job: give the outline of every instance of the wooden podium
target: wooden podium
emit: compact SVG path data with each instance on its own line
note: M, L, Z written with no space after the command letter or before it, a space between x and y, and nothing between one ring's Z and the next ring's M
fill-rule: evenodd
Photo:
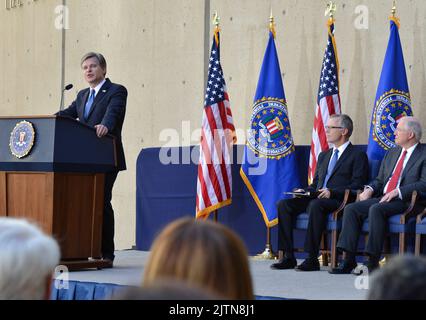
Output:
M47 233L52 235L57 239L61 249L61 264L65 265L71 270L90 268L101 268L108 265L101 258L101 247L104 189L104 173L116 169L116 159L115 140L111 135L98 139L94 129L69 118L57 116L42 116L40 117L0 117L0 216L22 217L36 223ZM34 143L28 155L20 158L12 154L10 143L12 130L23 121L27 121L34 129Z

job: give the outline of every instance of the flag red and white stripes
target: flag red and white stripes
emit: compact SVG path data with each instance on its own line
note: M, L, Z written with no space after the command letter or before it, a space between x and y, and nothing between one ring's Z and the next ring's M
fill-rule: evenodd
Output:
M326 139L325 126L330 116L334 114L341 114L341 108L339 92L339 79L338 75L339 65L334 36L334 22L331 18L328 23L328 42L324 57L323 62L316 106L315 111L315 116L313 129L309 163L308 178L310 184L313 180L315 173L318 156L321 152L328 150L329 146Z
M207 218L210 213L231 203L232 193L232 175L231 171L232 153L232 144L235 138L235 130L228 96L220 62L219 47L219 31L216 29L211 52L202 123L200 149L200 154L198 170L196 206L196 218Z

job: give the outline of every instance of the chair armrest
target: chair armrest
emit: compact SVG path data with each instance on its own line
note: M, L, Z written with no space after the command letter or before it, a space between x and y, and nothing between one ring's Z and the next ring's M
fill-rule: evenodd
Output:
M412 193L411 201L409 206L401 216L400 219L400 223L402 224L406 224L410 218L415 216L419 214L419 206L416 206L417 196L418 194L416 190Z
M346 189L345 191L343 200L339 207L332 213L333 219L334 220L336 221L341 216L346 205L350 203L355 201L358 196L358 190L356 196L350 189Z
M426 209L425 209L419 214L418 214L416 223L419 224L420 224L422 220L426 215Z

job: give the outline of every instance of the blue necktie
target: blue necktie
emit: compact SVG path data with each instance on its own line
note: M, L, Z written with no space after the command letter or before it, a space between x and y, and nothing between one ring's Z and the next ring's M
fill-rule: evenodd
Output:
M338 160L338 149L335 149L335 150L332 157L328 167L327 174L324 181L323 188L327 188L327 184L330 177Z
M93 88L90 93L90 95L85 106L84 115L84 116L87 121L88 116L94 101L95 95L95 91Z

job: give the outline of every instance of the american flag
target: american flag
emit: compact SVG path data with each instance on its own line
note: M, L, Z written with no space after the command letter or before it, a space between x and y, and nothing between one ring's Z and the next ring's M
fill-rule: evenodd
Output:
M210 58L205 98L201 132L200 155L198 170L196 206L196 218L207 218L210 213L231 203L232 189L231 160L232 142L235 142L235 128L233 122L232 114L220 60L219 41L219 29L216 29L213 40Z
M341 108L339 92L339 79L338 75L339 65L334 36L334 22L331 18L328 23L328 40L323 61L320 81L317 99L311 146L308 175L309 183L312 183L315 172L318 156L321 152L328 150L329 146L326 139L325 126L330 116L334 114L341 114Z

